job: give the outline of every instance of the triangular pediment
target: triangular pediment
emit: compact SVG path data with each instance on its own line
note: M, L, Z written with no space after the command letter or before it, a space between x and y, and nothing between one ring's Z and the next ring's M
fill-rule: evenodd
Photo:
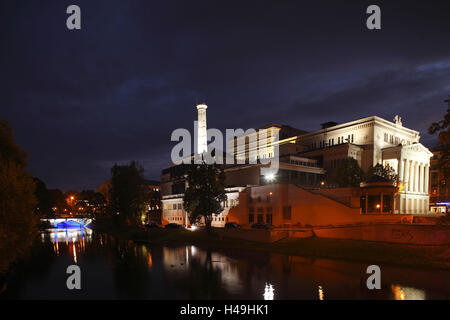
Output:
M431 157L433 154L430 150L420 143L413 143L415 144L406 145L402 146L402 150L415 152L424 153L425 153Z

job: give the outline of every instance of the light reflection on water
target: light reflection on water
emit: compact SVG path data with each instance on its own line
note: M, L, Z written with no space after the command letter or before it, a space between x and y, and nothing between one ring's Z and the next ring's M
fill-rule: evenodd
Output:
M77 252L85 252L86 238L89 243L92 242L92 230L88 228L75 229L59 228L55 229L48 229L48 233L41 233L41 240L43 244L47 241L46 236L49 237L54 249L56 255L60 255L59 248L59 243L65 243L67 247L69 247L70 254L72 255L74 263L77 263ZM69 246L69 242L71 242L71 246Z
M320 284L318 287L318 292L319 300L324 300L324 293L323 288Z
M274 300L274 288L272 284L267 284L266 282L266 284L263 297L264 297L264 300Z
M264 253L236 250L224 252L219 252L190 245L178 247L151 246L131 241L120 241L109 235L96 233L89 229L56 229L42 235L43 252L31 264L45 264L43 271L32 276L25 272L20 278L30 281L11 281L9 286L12 290L7 297L14 298L121 299L137 298L152 299L304 299L312 300L337 299L450 299L450 273L441 271L428 271L380 266L382 271L382 290L369 290L365 287L367 264ZM84 282L82 292L69 291L64 288L66 267L74 263L80 266ZM50 248L50 253L43 248Z
M426 294L424 290L408 287L397 285L393 285L391 286L395 301L396 300L426 300Z

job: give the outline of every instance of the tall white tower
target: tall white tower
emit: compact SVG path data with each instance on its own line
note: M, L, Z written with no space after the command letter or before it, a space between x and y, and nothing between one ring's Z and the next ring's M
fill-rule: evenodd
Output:
M197 105L198 115L198 130L197 139L198 153L200 154L207 151L207 134L206 117L206 113L207 105L203 103L201 103Z

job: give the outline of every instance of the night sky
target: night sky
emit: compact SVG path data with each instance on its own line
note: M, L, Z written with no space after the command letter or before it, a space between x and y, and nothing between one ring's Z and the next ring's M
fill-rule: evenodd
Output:
M109 177L112 164L138 160L144 165L146 178L159 180L161 170L169 165L172 143L169 137L175 128L192 129L196 116L195 101L205 101L208 105L208 127L225 128L256 128L269 123L285 124L308 131L319 129L321 123L328 121L344 122L375 115L391 120L397 113L402 117L403 125L422 132L421 142L431 148L437 139L425 133L429 124L442 118L446 110L445 100L450 92L450 1L355 1L248 1L204 1L70 0L38 1L2 0L0 6L1 65L0 116L13 127L17 141L29 154L29 171L44 181L48 188L75 189L95 189ZM82 30L72 32L66 28L66 7L74 3L81 7ZM371 3L381 6L382 30L369 31L366 27L366 9Z

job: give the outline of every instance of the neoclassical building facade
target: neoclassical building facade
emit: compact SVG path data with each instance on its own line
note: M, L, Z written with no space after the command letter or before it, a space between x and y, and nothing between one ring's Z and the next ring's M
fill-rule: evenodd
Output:
M383 149L383 165L392 167L396 170L398 177L398 192L395 201L395 213L414 213L416 214L429 212L429 178L430 158L434 155L425 147L419 143L415 143L410 145L401 145Z
M299 215L299 221L314 208L321 208L321 217L337 217L338 212L348 220L352 217L356 219L355 212L361 212L362 205L343 206L340 200L336 200L340 191L332 188L327 189L324 181L327 174L337 167L340 161L349 157L355 158L364 171L377 164L391 167L397 174L396 189L389 194L389 208L384 211L383 197L388 194L380 193L381 204L375 204L381 214L429 214L429 181L430 159L433 155L427 148L420 143L420 135L418 131L404 127L400 117L396 116L392 122L376 116L372 116L340 124L329 122L322 124L322 129L311 132L307 132L287 126L272 124L243 134L244 139L232 138L226 142L235 159L244 162L225 166L227 200L223 212L213 218L212 225L221 228L235 215L246 217L248 223L258 222L287 224L292 222L288 213L291 204L293 217ZM168 168L164 169L161 176L162 218L164 224L175 223L187 226L190 222L183 205L183 195L187 187L186 176L189 164L172 165ZM205 150L206 140L206 105L202 104L197 107L199 124L198 145ZM244 203L245 196L257 191L262 190L261 198L270 197L270 210L266 212L264 208L257 204L255 208ZM262 173L263 164L251 163L257 159L271 159L278 154L279 169L274 178ZM287 190L277 197L277 188L265 195L265 187L277 185ZM325 196L318 196L320 189L327 191ZM366 214L371 202L366 201ZM366 191L366 198L370 200L370 194ZM303 199L298 204L296 198ZM311 217L312 221L319 222ZM251 208L255 213L250 213Z
M412 213L419 214L429 212L429 197L428 192L430 159L433 155L428 149L419 142L420 138L419 132L403 126L401 120L397 115L392 123L377 116L373 116L341 124L329 123L320 130L301 135L298 141L306 150L300 153L306 157L320 158L323 168L331 171L342 158L351 157L357 160L363 170L367 171L368 167L380 164L393 168L397 175L398 192L395 197L394 208L395 213Z

